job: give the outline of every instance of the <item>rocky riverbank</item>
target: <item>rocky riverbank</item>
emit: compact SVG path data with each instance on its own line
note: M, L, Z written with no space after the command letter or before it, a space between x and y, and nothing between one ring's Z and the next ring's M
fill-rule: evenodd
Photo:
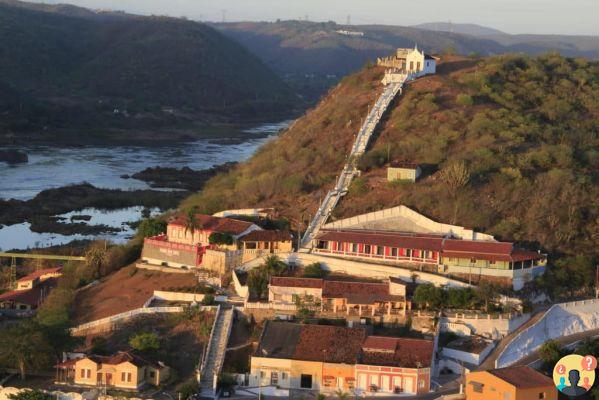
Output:
M208 169L200 170L196 170L186 167L180 169L160 167L148 168L132 175L131 178L141 180L147 183L154 188L166 188L179 189L191 191L197 191L201 190L206 182L211 178L220 173L224 173L228 171L238 163L235 162L228 162Z
M142 206L148 208L157 208L164 210L175 208L188 192L168 192L149 190L124 191L115 189L102 189L86 183L59 188L44 190L31 200L0 200L0 225L11 225L27 222L31 223L31 230L35 232L50 232L68 235L73 234L83 234L87 235L114 232L115 228L101 225L89 225L82 222L68 221L62 221L56 216L75 210L81 210L87 208L94 208L106 210L116 210L136 206Z

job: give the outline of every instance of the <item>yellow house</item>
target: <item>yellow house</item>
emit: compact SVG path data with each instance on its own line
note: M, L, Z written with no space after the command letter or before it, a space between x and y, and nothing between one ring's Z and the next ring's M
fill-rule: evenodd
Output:
M552 379L527 366L512 367L467 373L466 378L466 386L465 388L466 400L558 400L557 390Z
M126 352L120 352L111 356L103 356L91 355L83 358L67 361L57 365L57 383L85 386L96 386L136 391L142 388L147 384L158 386L169 377L170 369L162 363L149 361L137 355Z

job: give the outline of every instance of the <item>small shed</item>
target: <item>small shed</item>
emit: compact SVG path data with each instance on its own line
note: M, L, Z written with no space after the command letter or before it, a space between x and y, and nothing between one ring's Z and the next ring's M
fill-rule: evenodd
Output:
M387 171L387 181L404 181L415 182L420 176L422 171L419 165L414 163L406 163L403 162L399 163L393 163L388 166Z

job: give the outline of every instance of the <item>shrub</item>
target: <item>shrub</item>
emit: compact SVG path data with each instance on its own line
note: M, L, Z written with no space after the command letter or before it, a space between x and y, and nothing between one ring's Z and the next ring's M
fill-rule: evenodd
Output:
M50 394L45 392L37 389L33 390L29 389L26 389L18 393L7 394L8 399L13 400L53 400L55 397Z
M215 297L211 294L206 294L203 299L202 302L203 305L207 306L214 305L215 303Z
M459 105L466 106L472 106L474 103L473 99L470 95L462 93L457 95L456 101Z
M230 234L218 232L213 232L209 237L209 242L210 244L223 245L232 245L234 241L232 236Z
M137 230L137 236L141 238L156 236L162 234L166 232L167 225L165 221L160 219L154 218L149 218L142 220Z
M326 277L329 273L330 272L324 269L323 270L321 263L317 262L304 267L303 276L307 278L322 278Z
M159 349L160 347L159 339L157 334L152 332L145 332L143 333L139 333L131 337L129 341L130 346L134 349L143 352L153 352Z

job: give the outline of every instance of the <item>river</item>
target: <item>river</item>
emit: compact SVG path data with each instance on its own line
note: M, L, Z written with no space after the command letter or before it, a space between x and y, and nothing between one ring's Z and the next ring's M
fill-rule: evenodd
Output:
M126 190L145 189L150 188L146 183L138 180L121 178L125 175L130 175L150 167L166 167L181 168L185 166L198 170L233 161L242 161L248 158L265 142L289 125L289 121L265 124L244 131L247 135L247 140L233 144L224 144L220 141L205 139L189 143L178 143L147 146L134 145L113 147L85 145L74 147L55 147L47 145L20 146L18 149L27 153L29 157L29 163L10 166L0 161L0 198L26 200L33 198L42 190L85 182L101 188L114 188ZM142 211L140 207L132 207L124 210L108 211L88 209L64 215L66 222L72 214L92 215L91 224L104 224L109 226L123 228L120 232L92 237L79 235L66 236L49 233L35 233L30 231L28 223L0 227L0 250L23 249L61 244L77 239L105 238L117 242L122 242L128 239L134 231L125 223L140 220Z

